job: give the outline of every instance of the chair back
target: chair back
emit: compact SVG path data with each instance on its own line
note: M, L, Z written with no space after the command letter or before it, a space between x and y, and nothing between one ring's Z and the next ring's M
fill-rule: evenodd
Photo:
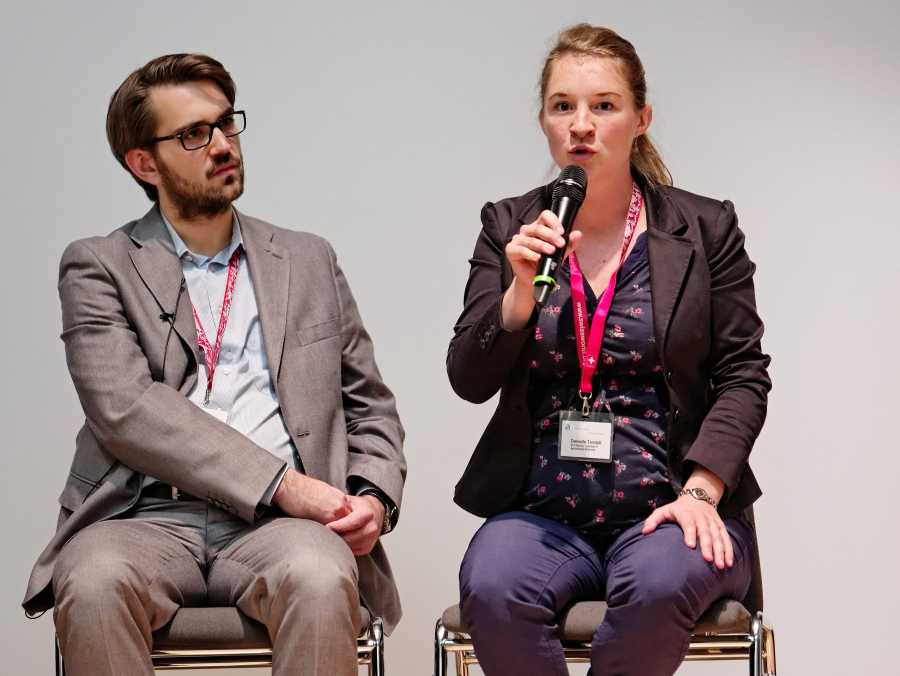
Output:
M756 552L754 559L752 579L748 592L742 603L754 618L757 613L763 610L763 592L761 566L761 558L756 530L754 512L751 505L744 510L743 515L748 521L752 528L753 534L753 542Z

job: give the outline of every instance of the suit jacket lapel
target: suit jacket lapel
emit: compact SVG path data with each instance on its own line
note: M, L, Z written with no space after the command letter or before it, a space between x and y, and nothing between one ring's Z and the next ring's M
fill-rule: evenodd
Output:
M646 208L651 285L655 338L663 356L671 322L694 254L693 242L684 235L688 228L680 213L669 204L665 197L651 187L642 185Z
M157 302L162 312L175 314L174 329L196 362L199 362L196 332L192 312L189 295L186 289L181 289L184 282L181 262L175 252L174 246L165 227L157 204L135 226L130 236L138 246L129 253L138 273Z
M238 213L244 245L258 308L266 350L273 381L277 384L280 368L285 336L290 278L290 264L286 251L275 242L275 235L270 226L256 219Z

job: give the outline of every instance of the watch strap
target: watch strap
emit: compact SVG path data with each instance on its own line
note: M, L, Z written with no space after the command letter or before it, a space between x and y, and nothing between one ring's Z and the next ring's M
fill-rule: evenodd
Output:
M718 503L702 488L697 487L689 489L683 488L678 495L681 496L688 495L693 498L707 503L716 508Z
M389 533L393 528L396 521L396 517L397 509L383 491L375 487L369 486L361 490L357 495L360 497L367 495L371 495L377 498L382 504L384 508L384 516L381 531L382 535Z

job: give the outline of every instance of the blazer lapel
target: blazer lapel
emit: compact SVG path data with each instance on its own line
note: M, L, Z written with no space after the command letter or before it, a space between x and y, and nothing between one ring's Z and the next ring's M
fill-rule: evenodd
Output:
M503 243L504 247L519 231L522 225L533 223L544 209L550 209L551 203L552 190L554 183L552 183L543 186L532 202L523 208L516 220L510 221L512 229L509 232L505 233L506 237ZM512 282L513 278L511 266L510 267L505 255L501 257L502 263L502 283L504 290Z
M638 182L644 195L647 220L649 257L651 272L651 290L655 335L662 355L672 319L694 255L694 246L691 240L684 236L688 227L678 210L671 206L663 195L652 186L638 177ZM517 225L533 222L544 208L549 208L553 183L545 186L535 201L521 212ZM509 265L504 264L504 274ZM516 232L509 232L510 238ZM510 280L503 279L505 284Z
M189 295L186 289L181 289L184 284L182 266L163 222L157 204L135 226L130 236L138 246L129 253L138 273L157 302L161 313L175 313L174 329L198 364L199 358L196 332Z
M275 237L271 227L256 219L238 213L243 240L259 313L267 355L270 366L273 382L277 382L280 369L285 336L290 278L290 266L287 252L275 242Z
M651 292L655 334L661 355L663 356L671 323L694 253L693 241L683 235L687 230L687 225L683 220L679 212L671 207L660 193L651 187L642 186L645 198L648 236L648 245L651 279Z

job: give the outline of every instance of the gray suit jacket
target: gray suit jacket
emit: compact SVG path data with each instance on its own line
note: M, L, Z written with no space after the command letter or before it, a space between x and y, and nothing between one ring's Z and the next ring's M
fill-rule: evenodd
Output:
M179 293L183 270L156 206L143 217L105 236L72 242L61 257L59 285L67 363L87 420L77 435L74 460L63 492L57 532L34 565L22 606L32 615L53 606L51 581L55 559L63 545L84 526L120 515L136 503L145 475L153 476L253 523L261 498L284 463L189 401L186 396L196 381L199 357L189 295ZM372 345L330 244L315 235L282 229L240 214L244 246L258 306L267 355L284 419L308 475L345 490L351 475L371 482L400 507L406 467L402 451L403 434L392 394L383 383L374 360ZM387 558L379 542L371 554L358 558L361 599L392 628L401 617L399 599ZM166 312L177 314L169 340L169 324L159 316Z

